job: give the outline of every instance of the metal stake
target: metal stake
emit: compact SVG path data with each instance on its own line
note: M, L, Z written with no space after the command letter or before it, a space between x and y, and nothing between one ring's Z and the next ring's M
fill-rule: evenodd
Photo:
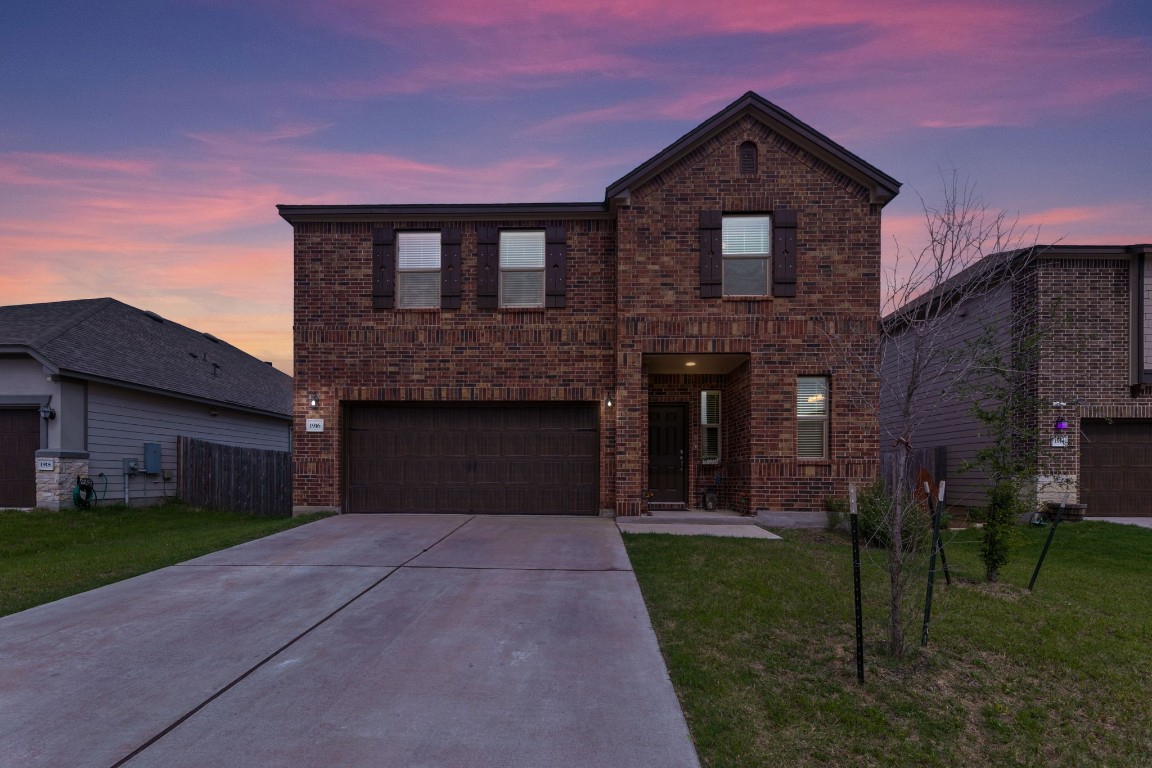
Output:
M856 642L856 662L858 681L864 684L864 655L861 588L861 569L860 560L857 491L855 484L850 484L849 488L850 504L850 524L852 544Z
M1052 541L1058 525L1061 520L1067 498L1066 494L1058 509L1045 544L1029 584L1028 589L1032 591L1039 572L1043 564Z
M936 558L938 550L942 552L940 545L940 528L942 504L945 485L943 481L939 485L939 502L932 499L929 484L925 482L925 487L933 520L933 526L932 545L930 557L928 580L921 641L922 646L927 646L936 567Z

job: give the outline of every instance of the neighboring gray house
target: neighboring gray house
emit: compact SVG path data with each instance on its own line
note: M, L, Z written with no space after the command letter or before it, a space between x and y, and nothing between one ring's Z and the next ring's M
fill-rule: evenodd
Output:
M882 451L895 451L910 370L915 370L908 320L931 305L944 324L934 362L922 369L920 395L911 406L920 423L910 440L914 448L944 462L935 479L947 478L945 502L952 507L978 507L985 504L989 477L978 471L962 471L980 449L991 444L986 428L971 415L971 397L949 397L948 386L956 379L952 372L971 362L971 342L982 336L1004 351L1005 362L1018 355L1012 364L1029 405L1017 423L1037 459L1036 489L1039 502L1083 503L1089 516L1148 516L1152 510L1152 245L1070 245L1060 244L991 255L946 283L941 289L915 300L883 320L890 332L884 353L881 406ZM1035 344L1035 355L1018 356L1021 346ZM951 370L941 370L940 360L947 360Z
M0 508L37 506L55 509L70 506L77 476L91 476L101 497L107 480L106 499L137 504L154 503L175 494L178 435L230 445L290 451L292 408L292 378L221 340L109 298L0 307Z

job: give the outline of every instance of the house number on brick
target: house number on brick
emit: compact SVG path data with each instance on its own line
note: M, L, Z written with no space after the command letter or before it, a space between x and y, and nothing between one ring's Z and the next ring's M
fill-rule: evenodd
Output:
M55 464L54 459L50 458L38 459L36 461L38 471L53 471L55 468Z
M324 419L306 419L306 432L324 432Z

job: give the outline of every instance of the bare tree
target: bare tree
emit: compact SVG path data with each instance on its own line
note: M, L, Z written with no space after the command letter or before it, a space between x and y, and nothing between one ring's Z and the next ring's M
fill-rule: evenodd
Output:
M917 252L898 247L895 258L883 269L883 293L878 332L870 349L857 338L850 341L829 323L829 336L847 366L870 366L881 389L881 448L887 451L885 492L870 501L875 508L877 540L884 547L889 590L887 610L887 646L890 654L900 658L907 650L906 633L911 614L904 606L912 575L930 539L922 494L918 493L914 453L917 432L946 408L969 396L980 361L966 342L981 331L980 320L1014 271L1026 262L1035 243L1024 243L1028 233L1003 211L992 210L977 194L975 184L955 171L942 172L942 201L934 207L921 197L927 244Z

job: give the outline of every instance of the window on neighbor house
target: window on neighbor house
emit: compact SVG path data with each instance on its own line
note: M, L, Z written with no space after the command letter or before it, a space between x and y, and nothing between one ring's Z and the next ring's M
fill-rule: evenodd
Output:
M519 231L500 231L499 248L500 280L499 293L501 307L544 307L545 247L545 230Z
M828 378L821 376L806 377L797 378L797 457L801 459L824 459L828 457Z
M771 221L768 215L724 215L722 222L723 296L762 296L768 294L769 263L771 238Z
M701 463L718 463L721 455L720 412L720 391L708 390L701 392Z
M399 308L436 308L440 306L441 294L440 270L441 266L441 236L439 231L429 232L397 232L397 260L396 264L398 304Z

